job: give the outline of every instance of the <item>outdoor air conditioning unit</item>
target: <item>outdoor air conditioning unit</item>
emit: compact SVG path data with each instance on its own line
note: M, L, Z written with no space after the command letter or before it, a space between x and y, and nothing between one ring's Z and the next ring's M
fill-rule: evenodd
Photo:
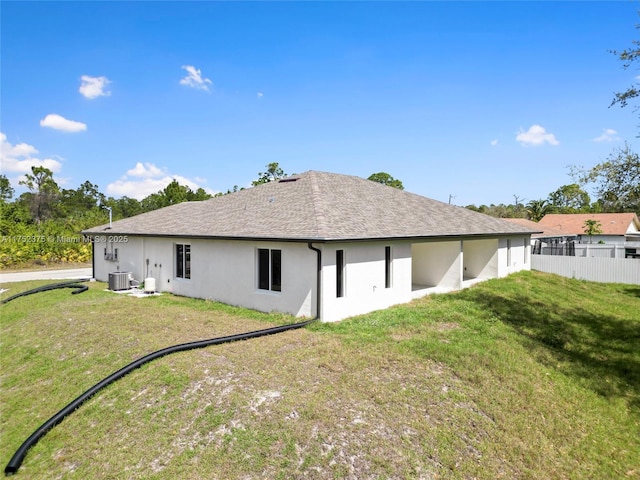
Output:
M130 290L130 279L131 275L130 272L115 272L113 273L109 273L109 290L115 291L122 290Z

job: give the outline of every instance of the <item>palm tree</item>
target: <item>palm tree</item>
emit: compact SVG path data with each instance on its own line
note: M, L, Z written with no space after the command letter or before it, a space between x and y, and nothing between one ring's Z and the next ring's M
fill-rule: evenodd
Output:
M587 219L583 225L585 229L584 231L589 238L589 242L591 245L593 235L601 234L603 232L601 227L602 227L601 223L597 220L591 219Z
M545 215L553 212L553 206L546 200L539 199L541 200L532 200L527 203L527 207L526 211L528 215L529 219L535 222L539 222Z

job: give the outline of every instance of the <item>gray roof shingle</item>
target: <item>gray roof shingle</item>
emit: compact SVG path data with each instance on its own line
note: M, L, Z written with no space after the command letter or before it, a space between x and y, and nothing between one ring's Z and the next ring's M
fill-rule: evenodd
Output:
M314 171L309 171L302 174L204 201L182 203L114 222L110 230L104 225L85 230L86 234L103 234L230 238L330 241L433 237L531 234L533 230L463 208L454 206L354 176Z

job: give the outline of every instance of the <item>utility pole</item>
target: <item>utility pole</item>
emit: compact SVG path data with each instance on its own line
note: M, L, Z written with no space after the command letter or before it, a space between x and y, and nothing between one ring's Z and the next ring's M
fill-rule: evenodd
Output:
M449 194L449 202L447 203L451 204L452 203L452 199L455 199L456 197L455 195Z

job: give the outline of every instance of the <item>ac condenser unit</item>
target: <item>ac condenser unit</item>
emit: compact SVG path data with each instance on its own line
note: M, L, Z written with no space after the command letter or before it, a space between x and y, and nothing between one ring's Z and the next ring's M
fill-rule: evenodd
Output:
M130 272L116 272L112 273L109 273L109 290L115 291L122 290L128 290L130 287Z

